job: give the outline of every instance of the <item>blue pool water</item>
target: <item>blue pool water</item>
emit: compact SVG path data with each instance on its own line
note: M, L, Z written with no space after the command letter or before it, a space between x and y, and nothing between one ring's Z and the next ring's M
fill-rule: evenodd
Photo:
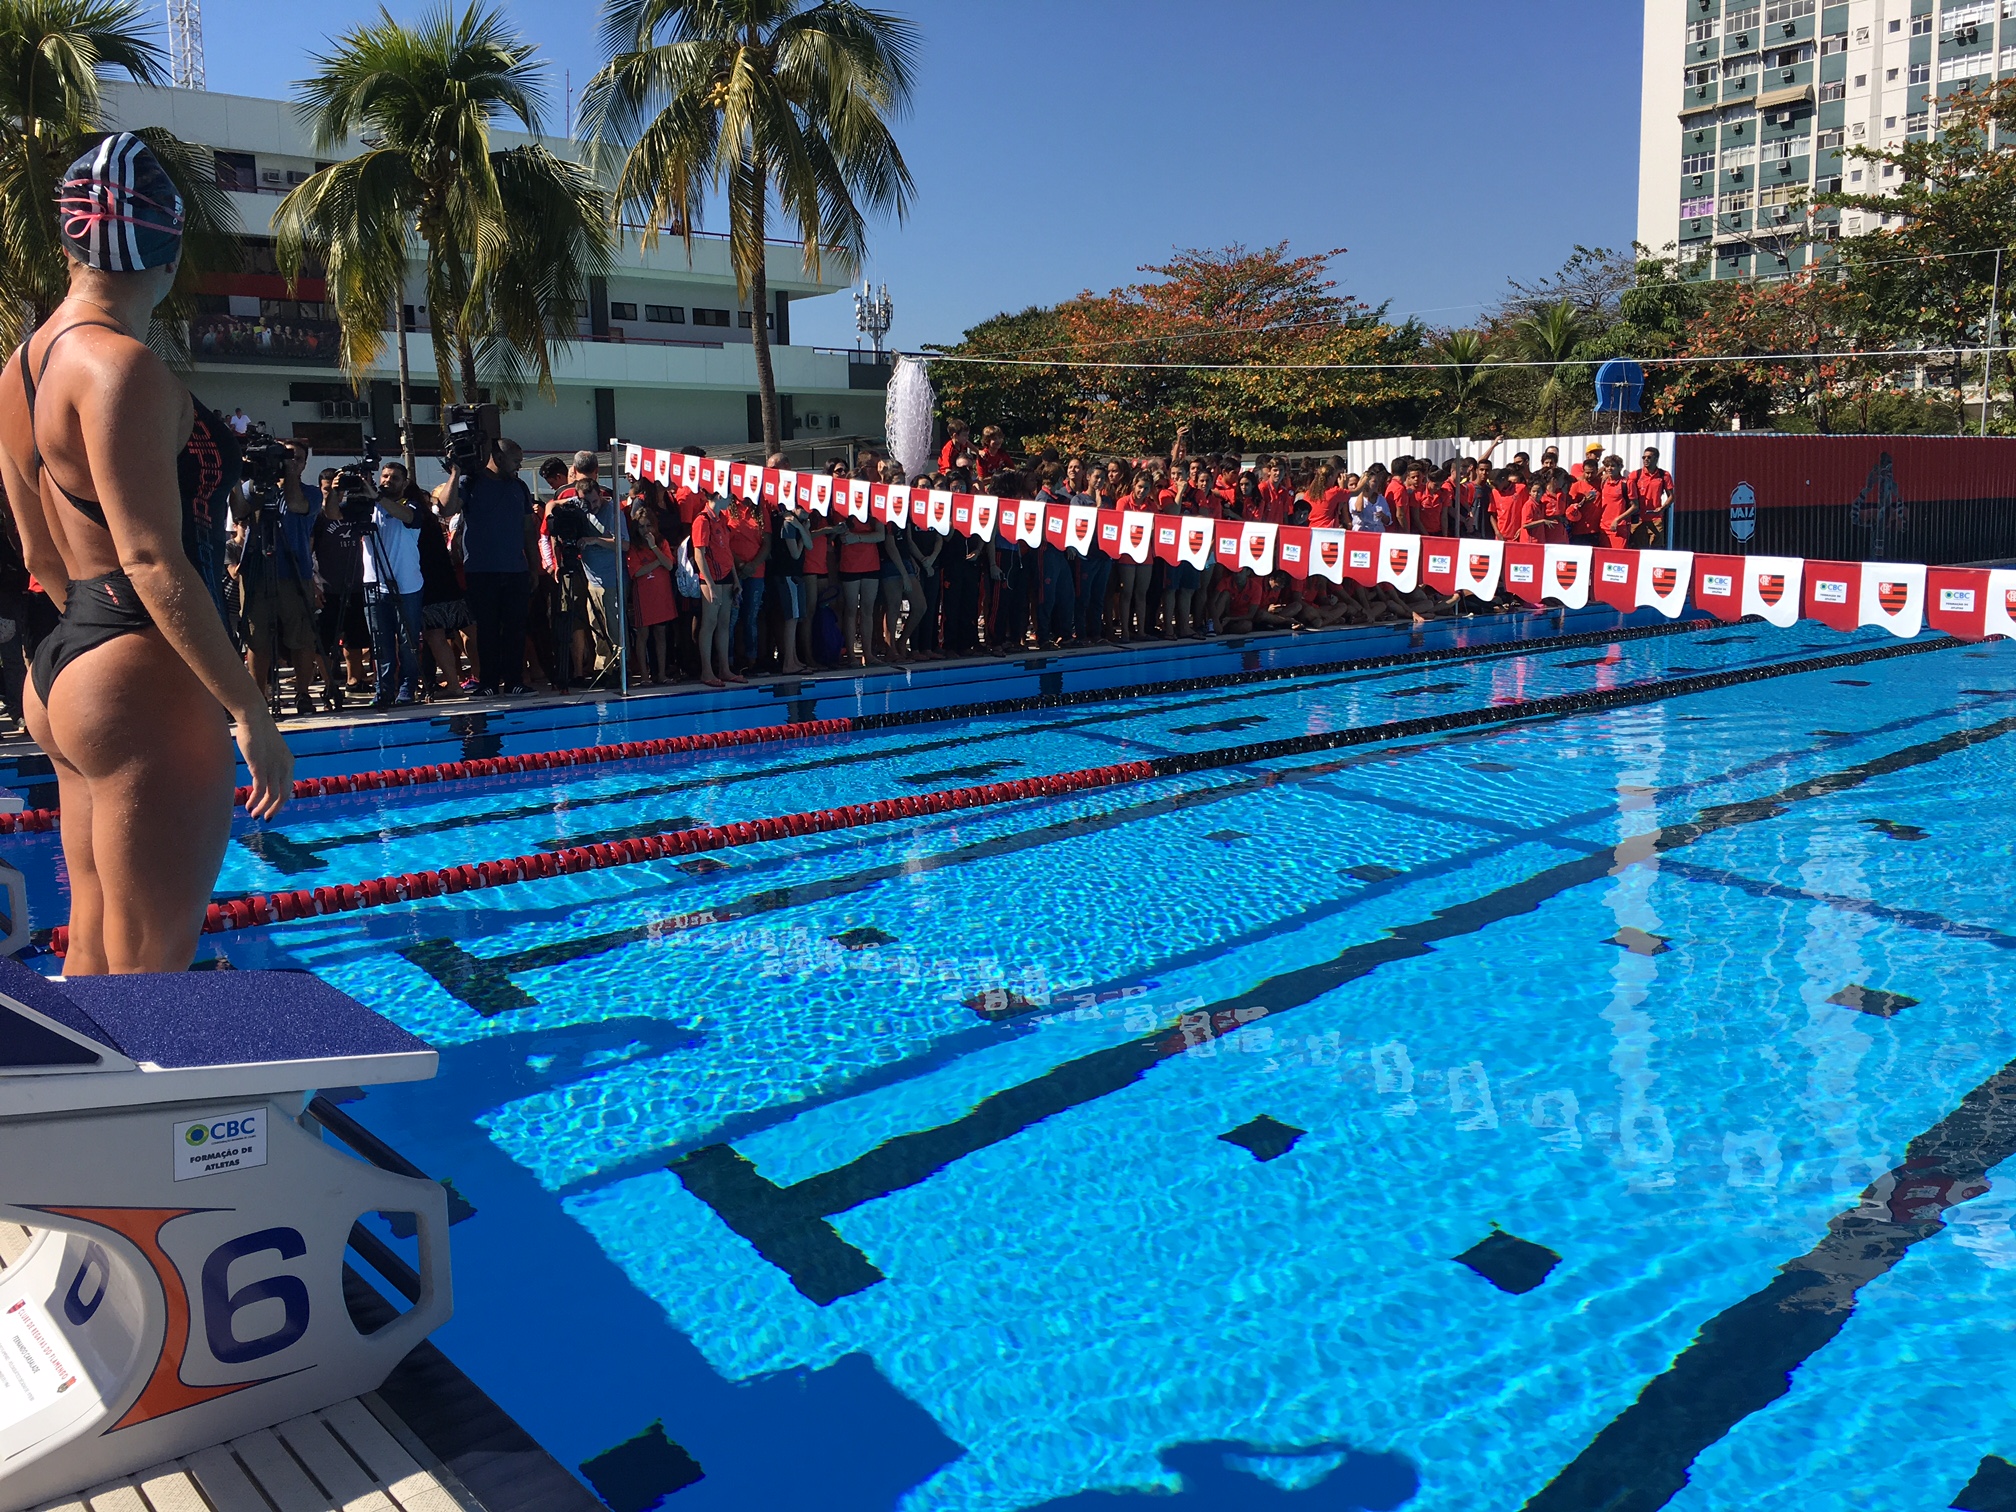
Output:
M1806 661L1895 643L1744 626L1553 650L1525 649L730 753L304 803L232 847L223 891L310 886L611 837L1642 684L1641 702L1220 768L1098 792L725 851L716 870L645 864L220 938L234 965L306 967L441 1047L436 1083L374 1090L347 1109L475 1206L454 1231L458 1313L436 1342L566 1465L580 1466L654 1428L705 1471L666 1507L975 1512L1094 1508L1941 1507L2016 1438L2003 1384L2016 1360L2016 1202L1998 1170L2016 1102L2009 866L2016 753L2016 650L1928 642L1922 654L1800 670ZM1767 666L1784 675L1682 696L1657 696L1663 678ZM1907 1222L1907 1192L1979 1189L1986 1192ZM61 889L50 843L28 842L46 897Z

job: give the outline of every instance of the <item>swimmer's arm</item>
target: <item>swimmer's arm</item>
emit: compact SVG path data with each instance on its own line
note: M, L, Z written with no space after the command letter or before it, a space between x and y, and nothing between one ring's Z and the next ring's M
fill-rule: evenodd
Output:
M69 582L68 571L57 549L39 502L39 481L26 478L5 448L0 446L0 484L4 484L6 506L20 540L26 565L59 613L66 607ZM19 374L11 373L11 381L18 385Z
M230 641L210 594L184 553L176 460L189 424L188 400L153 354L133 343L119 343L116 349L95 351L94 388L99 400L78 416L92 482L103 508L121 566L164 637L218 701L239 721L268 717L264 700Z

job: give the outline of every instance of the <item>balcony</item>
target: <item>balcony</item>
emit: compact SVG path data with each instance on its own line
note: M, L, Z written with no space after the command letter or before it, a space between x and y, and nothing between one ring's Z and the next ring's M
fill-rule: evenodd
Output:
M288 321L223 314L200 314L191 320L188 335L192 354L199 363L333 368L338 364L340 341L338 327L332 322L299 319Z

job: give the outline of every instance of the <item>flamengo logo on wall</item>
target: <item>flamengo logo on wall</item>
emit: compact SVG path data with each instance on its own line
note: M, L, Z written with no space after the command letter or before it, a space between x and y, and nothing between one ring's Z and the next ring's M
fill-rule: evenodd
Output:
M1746 481L1738 484L1732 493L1729 516L1731 535L1737 542L1748 542L1754 537L1756 528L1756 502L1754 490Z

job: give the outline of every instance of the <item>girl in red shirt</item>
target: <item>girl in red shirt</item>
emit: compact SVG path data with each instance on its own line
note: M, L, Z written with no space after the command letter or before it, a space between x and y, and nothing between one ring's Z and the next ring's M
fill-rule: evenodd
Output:
M1509 467L1499 473L1492 483L1490 511L1493 526L1499 541L1521 541L1527 539L1522 530L1531 498L1530 491L1522 474Z
M867 666L877 664L872 656L874 616L881 573L883 524L871 518L866 520L846 519L833 532L838 551L841 600L842 665Z
M701 585L701 613L696 637L701 681L706 685L718 689L730 682L747 682L730 670L730 643L735 616L737 584L731 523L719 494L711 497L705 510L693 519L689 553Z
M636 617L634 628L638 636L639 664L644 670L643 680L648 686L674 681L666 653L670 625L677 619L677 597L672 583L677 564L665 546L659 528L659 518L646 499L638 501L631 508L632 544L625 558L633 589Z

